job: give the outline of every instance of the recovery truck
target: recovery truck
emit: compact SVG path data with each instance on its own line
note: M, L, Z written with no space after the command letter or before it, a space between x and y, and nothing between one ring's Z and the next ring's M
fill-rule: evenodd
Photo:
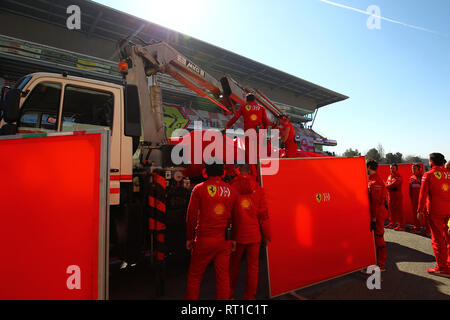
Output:
M168 74L191 90L215 103L223 112L230 114L240 105L245 104L245 95L249 92L254 93L259 103L270 111L269 118L275 118L282 113L272 102L259 91L245 88L226 75L219 81L164 42L149 44L133 44L128 42L120 46L121 61L119 68L123 76L123 84L119 85L65 74L37 73L26 75L16 83L15 87L6 92L2 91L2 110L0 114L1 125L0 134L4 135L22 133L80 131L92 129L106 128L111 131L110 180L111 243L120 246L130 247L123 224L129 223L126 211L139 210L148 205L147 198L149 190L150 172L158 169L166 184L176 186L173 199L168 191L163 195L168 208L183 208L188 202L189 192L183 190L182 176L179 172L184 168L172 166L170 154L173 146L169 141L164 127L161 89L156 80L156 73ZM140 161L133 161L133 155L139 155ZM140 198L140 204L136 205L136 198Z
M166 73L201 96L207 98L228 114L236 110L236 106L245 104L245 94L252 91L256 96L259 103L276 116L282 113L270 100L257 90L248 89L241 86L228 75L218 81L166 43L162 42L149 45L124 45L121 50L122 61L119 66L124 76L123 86L90 79L70 76L65 74L36 73L25 76L17 82L16 86L2 97L3 110L0 116L2 121L1 134L77 131L102 128L111 129L111 205L122 204L121 195L128 190L133 178L133 163L132 156L139 150L143 159L159 168L170 168L170 144L164 127L161 89L156 82L156 73Z

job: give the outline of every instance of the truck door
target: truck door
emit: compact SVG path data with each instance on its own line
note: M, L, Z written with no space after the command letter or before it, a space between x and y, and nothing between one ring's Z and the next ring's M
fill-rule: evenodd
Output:
M45 77L31 82L25 89L29 92L22 102L21 113L18 123L18 132L23 133L52 132L65 132L89 130L104 128L111 130L111 149L110 166L111 170L110 195L110 205L120 204L120 194L121 166L121 142L122 130L121 119L122 115L121 106L122 93L119 87L108 86L94 83L72 80L65 78L56 78Z
M70 82L65 84L61 115L61 131L78 131L103 128L111 130L111 149L110 166L111 170L110 181L110 205L119 204L120 198L121 156L120 158L121 148L120 138L121 136L121 124L120 120L121 116L120 105L120 90L115 88L96 85L89 83L89 87L75 82Z

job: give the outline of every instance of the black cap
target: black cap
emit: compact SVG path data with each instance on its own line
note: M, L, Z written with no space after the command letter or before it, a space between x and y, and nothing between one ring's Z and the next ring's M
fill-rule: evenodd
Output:
M224 172L224 166L222 162L215 158L209 158L205 163L205 167L207 176L209 177L213 177L222 176Z
M256 100L255 95L252 93L248 93L246 96L246 100L247 102L251 102Z

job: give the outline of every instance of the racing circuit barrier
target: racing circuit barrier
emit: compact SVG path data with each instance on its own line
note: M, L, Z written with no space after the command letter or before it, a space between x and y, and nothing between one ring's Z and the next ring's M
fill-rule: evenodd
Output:
M85 299L108 299L108 223L109 208L108 204L109 190L109 132L103 130L73 133L35 134L0 137L0 166L1 170L0 201L0 242L2 246L2 262L0 266L0 299L56 299L60 300Z
M267 200L272 230L272 240L267 247L268 270L270 298L287 293L359 270L376 263L374 237L370 229L370 212L365 161L364 157L356 158L327 158L279 159L279 172L274 175L262 175L262 180ZM266 160L261 160L261 166L267 165Z

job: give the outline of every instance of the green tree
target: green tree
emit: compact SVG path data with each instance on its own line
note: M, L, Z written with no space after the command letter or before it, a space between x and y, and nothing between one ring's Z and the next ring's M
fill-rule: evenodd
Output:
M400 153L398 152L394 154L392 153L390 153L386 154L386 159L388 164L395 164L393 163L399 164L403 162L403 155Z
M395 159L395 155L392 153L387 153L386 155L386 159L388 164L392 164L396 162Z
M382 158L379 152L376 148L371 148L366 154L366 158L374 160L380 163L382 159Z
M410 163L419 163L423 161L420 157L416 156L415 156L410 155L405 158L405 162Z
M349 148L351 149L347 149L343 154L343 157L356 157L361 156L361 154L358 150L358 149L353 150L353 149Z

